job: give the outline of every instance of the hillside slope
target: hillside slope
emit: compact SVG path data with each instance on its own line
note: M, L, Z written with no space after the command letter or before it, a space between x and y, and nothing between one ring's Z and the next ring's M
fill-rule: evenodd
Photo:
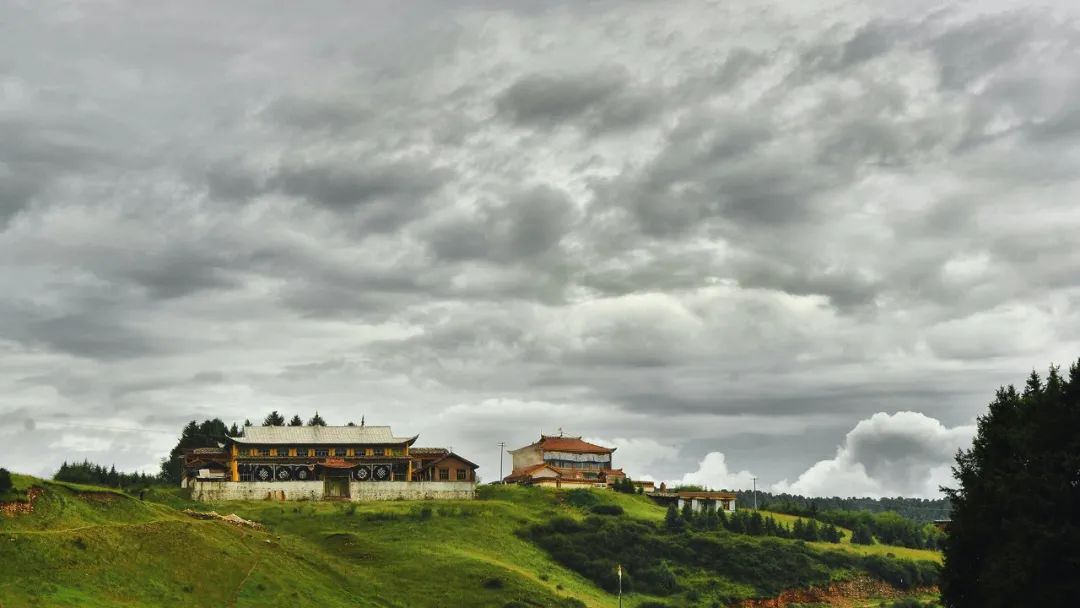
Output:
M40 487L33 512L0 518L0 606L321 606L438 607L611 606L614 598L591 581L559 564L521 531L560 517L588 523L587 512L566 503L564 494L546 490L511 487L482 487L482 501L392 502L363 504L242 502L213 505L191 504L174 489L151 492L145 501L105 489L16 477L18 487ZM600 491L595 501L622 506L627 520L660 522L664 512L647 498ZM265 524L265 531L193 518L180 511L186 507L235 514ZM637 595L626 598L628 608L659 598Z

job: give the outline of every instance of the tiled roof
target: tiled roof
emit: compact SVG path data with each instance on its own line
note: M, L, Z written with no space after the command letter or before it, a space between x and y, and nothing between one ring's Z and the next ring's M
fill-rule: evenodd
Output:
M553 451L575 452L582 453L607 454L612 453L616 448L609 448L590 443L582 440L581 437L547 436L542 435L541 440L534 444L544 450Z
M506 481L512 481L526 478L530 478L533 473L544 468L548 468L558 473L558 469L550 466L545 463L542 463L534 465L518 470L512 471L508 476L503 479Z
M410 437L393 437L389 426L251 426L244 428L244 436L233 438L235 442L243 444L375 444L395 444L410 443L416 440L416 436Z
M445 448L421 447L410 447L409 452L411 456L440 456L448 454L449 450Z

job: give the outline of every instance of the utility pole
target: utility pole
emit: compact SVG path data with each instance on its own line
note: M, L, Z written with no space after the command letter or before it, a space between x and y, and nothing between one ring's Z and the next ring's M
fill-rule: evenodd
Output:
M499 474L499 484L503 483L503 468L504 454L505 442L500 441L497 445L500 447Z
M623 603L622 602L622 568L620 563L617 568L618 578L618 596L619 608L622 608Z
M753 500L754 510L756 511L758 507L757 506L756 485L756 481L757 477L752 477L753 483Z

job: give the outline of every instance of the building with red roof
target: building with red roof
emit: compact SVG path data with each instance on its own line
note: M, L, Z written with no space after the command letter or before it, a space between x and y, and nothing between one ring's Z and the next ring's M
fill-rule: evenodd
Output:
M626 477L621 469L615 469L612 464L612 455L616 448L610 448L585 441L581 438L561 435L553 436L542 434L539 440L531 444L509 452L513 459L513 471L502 481L509 483L555 487L607 487Z

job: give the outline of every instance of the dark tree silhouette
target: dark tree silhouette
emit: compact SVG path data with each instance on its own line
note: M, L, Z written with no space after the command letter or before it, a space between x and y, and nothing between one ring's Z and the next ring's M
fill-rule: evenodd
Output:
M294 415L292 419L289 421L288 426L295 427L303 426L303 422L299 415Z
M262 426L285 426L285 418L275 410L267 415L262 424Z
M314 415L308 422L308 426L327 426L326 421L321 417L317 411L316 411Z
M1080 594L1080 489L1080 364L1072 365L1066 381L1052 365L1045 383L1033 371L1021 394L1012 385L999 389L986 414L978 419L978 430L971 449L959 451L953 473L960 486L953 489L943 488L952 501L952 516L944 546L945 561L942 576L942 600L950 608L1003 608L1007 606L1073 606Z

